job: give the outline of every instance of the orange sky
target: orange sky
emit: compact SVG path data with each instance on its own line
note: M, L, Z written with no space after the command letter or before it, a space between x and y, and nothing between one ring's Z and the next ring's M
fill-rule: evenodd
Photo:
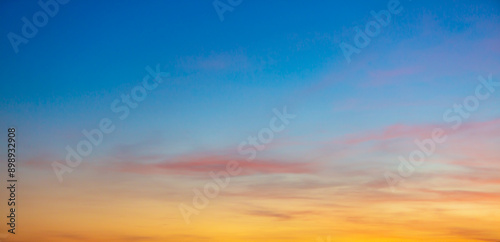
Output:
M374 131L353 147L352 136L346 137L351 148L324 153L306 166L283 164L269 160L256 160L251 166L241 161L242 168L247 171L230 178L228 185L197 214L191 215L189 224L185 223L178 205L182 203L192 207L193 189L202 189L204 185L212 181L208 174L208 170L220 171L228 160L226 156L188 157L191 166L168 166L163 169L116 172L123 167L113 162L87 162L60 184L54 176L53 171L43 166L31 165L19 171L22 181L19 185L18 235L9 237L7 241L316 241L320 238L335 241L492 241L500 236L498 228L500 221L500 179L496 162L500 158L494 145L489 145L499 130L495 122L472 124L456 133L423 165L392 192L383 175L385 170L394 170L398 163L389 164L384 168L376 168L367 163L354 169L336 161L357 152L362 156L365 141L386 140L385 131ZM391 133L389 147L396 148L395 137L413 136L425 128L407 127ZM473 138L475 143L461 149L463 138ZM462 160L449 159L448 152L461 156ZM37 162L50 164L50 159ZM328 167L334 171L323 172ZM206 172L203 167L211 164ZM485 169L488 164L492 169Z

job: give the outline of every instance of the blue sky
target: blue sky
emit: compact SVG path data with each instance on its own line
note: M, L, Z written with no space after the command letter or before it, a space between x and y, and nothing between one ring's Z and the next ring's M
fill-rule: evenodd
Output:
M440 96L458 96L467 93L454 83L466 83L480 72L464 70L457 79L454 75L468 57L453 60L447 65L443 64L438 53L428 53L437 48L446 55L470 45L476 48L470 55L484 55L485 62L498 61L498 55L493 55L479 43L482 39L497 37L498 31L494 24L498 5L492 1L470 7L474 2L445 3L435 7L432 1L402 2L403 13L392 16L392 21L359 55L353 54L353 63L347 64L339 47L340 42L352 42L355 26L362 26L372 19L369 11L386 9L386 2L368 3L346 2L338 3L286 1L264 2L244 2L233 11L225 13L225 20L221 23L210 2L182 3L160 2L153 6L135 2L117 5L110 2L95 5L74 1L60 7L58 14L48 22L28 44L21 44L19 53L15 55L7 38L2 38L2 78L9 86L1 90L3 108L18 115L7 118L18 119L25 115L44 120L55 129L79 130L92 124L100 117L109 113L108 103L137 84L145 73L144 66L161 64L163 70L172 74L173 81L155 90L129 122L141 122L145 119L164 131L170 125L208 137L222 128L249 131L259 126L253 124L269 113L273 107L287 103L312 113L308 116L310 120L333 122L346 119L343 112L333 114L335 106L368 104L372 98L391 106L395 102L440 101ZM2 28L6 32L20 32L22 25L20 16L32 16L40 7L34 3L26 2L19 4L4 2ZM373 72L397 69L404 65L410 66L403 71L416 74L406 78L404 84L371 88L361 84ZM410 112L405 118L392 117L393 122L420 119L420 115L413 117ZM362 120L368 113L358 114L351 112L347 119ZM433 69L433 55L442 67ZM480 70L494 72L492 64ZM452 86L454 91L443 93L441 90ZM483 66L480 61L471 65ZM421 81L424 74L430 79ZM363 96L363 102L354 100ZM328 84L320 86L326 78ZM356 126L368 125L357 122ZM383 109L374 112L385 113ZM233 140L242 134L235 134Z

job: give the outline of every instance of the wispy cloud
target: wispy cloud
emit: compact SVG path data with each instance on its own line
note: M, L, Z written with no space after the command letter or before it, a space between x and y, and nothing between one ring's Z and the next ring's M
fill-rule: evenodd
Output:
M272 60L248 56L244 51L233 51L229 52L223 52L219 53L211 52L210 54L194 56L188 56L177 59L176 68L188 72L228 72L232 71L241 72L245 72L259 70L268 64L272 62Z
M228 162L232 160L236 161L242 169L242 173L239 175L262 174L291 174L314 173L317 169L314 164L306 162L286 162L282 161L257 159L252 161L248 161L244 159L233 159L229 157L215 156L193 157L183 157L176 159L170 159L162 162L146 164L135 162L114 163L109 169L119 172L123 172L143 174L160 174L199 175L201 174L206 175L211 171L215 172L225 170Z

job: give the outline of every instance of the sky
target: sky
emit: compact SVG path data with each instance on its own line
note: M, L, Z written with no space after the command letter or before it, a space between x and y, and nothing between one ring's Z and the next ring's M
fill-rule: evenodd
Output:
M318 1L267 1L221 0L125 2L60 0L22 1L5 0L0 2L0 79L1 183L7 187L7 158L8 128L16 128L16 173L18 180L16 194L16 234L9 233L6 221L1 224L0 240L13 241L373 241L500 241L500 142L500 1ZM3 222L9 214L8 189L2 189L0 207Z

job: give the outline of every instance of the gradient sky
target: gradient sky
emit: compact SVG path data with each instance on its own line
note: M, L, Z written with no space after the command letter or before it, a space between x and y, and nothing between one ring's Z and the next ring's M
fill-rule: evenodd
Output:
M500 1L400 1L402 13L392 15L391 22L347 63L339 43L354 44L355 28L374 20L370 12L385 10L389 1L244 1L220 20L211 1L72 1L59 7L58 13L15 53L7 36L9 32L21 34L23 16L29 19L42 8L35 1L0 1L0 67L0 107L1 147L6 147L7 127L16 127L19 180L17 234L5 237L10 241L500 241L500 91L491 93L459 128L447 133L448 139L393 192L383 174L398 171L399 156L407 157L416 147L413 140L428 138L436 127L451 130L442 114L475 92L479 75L500 81ZM230 160L238 161L243 171L186 225L178 207L180 203L191 205L194 190L211 181L209 173L224 170ZM52 168L53 161L64 163L67 145L72 147L85 138L81 131L97 128L102 118L111 118L116 127L72 173L65 173L60 183ZM121 121L110 107L112 102L138 85L148 73L145 68L158 66L170 75ZM268 126L274 115L273 110L285 107L296 116L250 163L238 151L238 145ZM1 150L1 179L6 185L6 148ZM8 208L2 200L0 213L4 219ZM6 236L7 226L3 222L0 236ZM2 188L2 199L9 195Z

